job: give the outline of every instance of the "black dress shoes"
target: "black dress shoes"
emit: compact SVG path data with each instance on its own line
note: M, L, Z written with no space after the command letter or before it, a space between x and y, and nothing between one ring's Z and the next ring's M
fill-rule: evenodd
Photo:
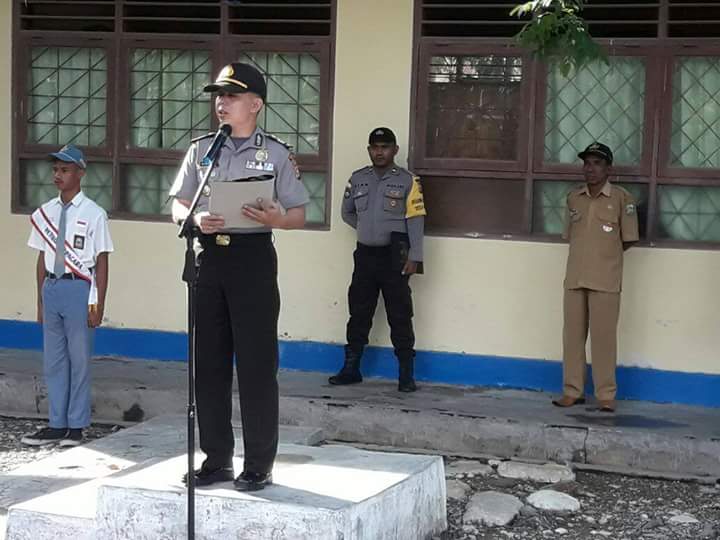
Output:
M272 485L272 477L271 473L256 473L244 471L234 480L234 486L236 490L245 492L248 491L258 491L263 489L268 485Z
M212 468L203 466L201 468L194 471L195 483L196 486L207 486L215 483L232 481L234 477L234 472L232 467L226 467ZM183 483L187 484L187 472L183 476Z

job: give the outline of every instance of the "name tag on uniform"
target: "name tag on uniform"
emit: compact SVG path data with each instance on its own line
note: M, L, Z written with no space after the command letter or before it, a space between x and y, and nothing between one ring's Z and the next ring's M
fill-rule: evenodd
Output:
M88 222L84 220L76 220L76 233L73 237L73 248L76 249L83 250L85 243L85 237L87 236Z
M247 160L246 163L245 168L248 169L262 171L267 171L271 172L274 171L274 164L272 163L256 161L251 160Z

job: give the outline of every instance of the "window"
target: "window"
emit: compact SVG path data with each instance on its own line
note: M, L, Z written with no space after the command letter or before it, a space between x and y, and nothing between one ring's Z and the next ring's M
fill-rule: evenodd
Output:
M547 77L545 102L543 163L577 164L578 141L600 139L613 149L615 165L639 166L642 157L644 128L644 110L646 79L645 59L637 57L612 56L609 60L611 64L598 63L566 78L553 66L549 66Z
M115 218L151 220L164 220L169 212L167 193L191 139L217 128L209 97L202 89L225 63L240 61L254 64L267 75L268 99L258 122L263 128L292 145L312 200L306 212L311 228L328 224L332 58L335 7L332 0L268 0L262 3L224 2L220 0L173 1L163 0L120 0L57 1L18 0L14 1L15 55L13 92L18 108L14 119L18 136L14 142L13 211L28 212L55 194L45 156L67 142L83 148L90 164L82 187Z
M427 231L436 234L553 240L562 233L566 194L582 180L577 153L596 139L608 144L615 152L614 181L636 197L642 239L646 244L714 246L720 239L720 46L715 45L720 34L720 5L716 2L689 2L682 0L639 0L630 4L617 0L587 4L584 14L592 32L609 50L609 65L599 62L565 78L552 63L540 64L514 45L512 37L524 23L508 16L516 0L500 0L490 3L469 0L453 4L416 0L414 91L410 167L423 178L428 214Z
M513 162L517 161L519 152L518 129L519 121L518 117L522 109L522 81L523 57L488 54L483 56L434 56L430 59L427 86L427 122L425 146L427 159L444 158L451 160L495 160Z
M699 57L676 57L674 63L672 101L672 121L670 151L670 167L720 169L720 57L697 56Z

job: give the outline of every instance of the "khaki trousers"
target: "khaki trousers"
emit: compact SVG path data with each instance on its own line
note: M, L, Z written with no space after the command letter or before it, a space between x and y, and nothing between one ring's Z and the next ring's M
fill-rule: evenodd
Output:
M580 288L582 289L566 289L564 293L563 368L563 394L575 398L583 397L586 377L586 343L589 329L591 341L592 371L596 399L601 400L614 400L617 388L615 374L617 355L617 327L620 303L620 293L611 293Z

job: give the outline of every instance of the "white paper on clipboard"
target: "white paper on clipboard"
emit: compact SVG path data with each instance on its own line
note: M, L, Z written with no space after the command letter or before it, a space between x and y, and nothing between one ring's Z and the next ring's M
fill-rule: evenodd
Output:
M209 202L209 209L210 213L223 216L225 220L225 228L229 229L236 228L252 228L263 227L258 222L246 217L242 214L243 205L258 207L257 199L261 198L267 202L272 202L274 195L274 178L269 180L247 181L215 182L211 183L211 192Z

